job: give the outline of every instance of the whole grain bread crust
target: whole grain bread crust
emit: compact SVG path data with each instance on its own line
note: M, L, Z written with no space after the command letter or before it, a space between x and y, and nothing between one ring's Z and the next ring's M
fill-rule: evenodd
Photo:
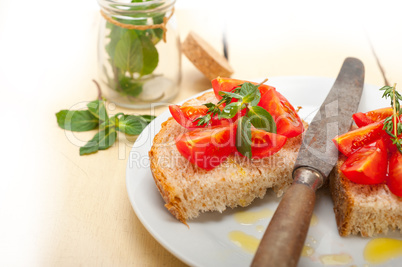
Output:
M330 186L331 194L334 205L334 210L339 234L342 236L355 235L359 234L365 237L370 237L382 233L386 234L390 230L398 230L402 233L402 198L392 194L385 184L369 185L357 184L352 182L344 176L340 169L347 157L340 155L338 162L331 174L330 181Z

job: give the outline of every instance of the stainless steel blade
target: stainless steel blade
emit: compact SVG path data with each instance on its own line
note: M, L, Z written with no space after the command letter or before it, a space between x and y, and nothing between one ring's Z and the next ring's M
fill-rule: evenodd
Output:
M352 116L357 110L363 90L364 80L364 66L362 62L355 58L346 58L335 82L322 105L307 129L295 164L295 172L298 168L305 167L314 169L320 172L324 180L322 183L324 183L338 159L338 151L331 139L336 136L347 132L350 128L352 121Z

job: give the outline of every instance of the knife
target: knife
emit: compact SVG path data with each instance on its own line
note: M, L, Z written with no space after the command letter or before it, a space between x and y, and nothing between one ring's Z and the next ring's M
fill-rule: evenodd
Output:
M254 257L251 266L266 266L285 267L296 266L299 260L306 237L315 204L316 190L325 184L331 171L338 160L338 151L332 141L335 136L347 132L350 128L352 121L352 114L356 113L360 100L364 83L364 65L359 59L349 57L345 59L337 78L326 98L305 133L293 171L293 182L282 198L265 232Z

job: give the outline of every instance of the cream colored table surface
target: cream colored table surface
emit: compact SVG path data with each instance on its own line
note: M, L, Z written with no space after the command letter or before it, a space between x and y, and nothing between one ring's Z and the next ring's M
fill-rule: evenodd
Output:
M184 265L154 240L137 218L128 199L125 182L126 163L133 140L119 135L120 141L110 149L88 156L79 156L79 147L92 137L94 132L71 135L58 127L55 114L59 110L72 108L96 98L96 89L91 80L96 77L96 56L97 32L100 15L96 1L21 1L1 0L0 5L0 41L1 137L2 171L0 189L0 266L180 266ZM223 26L226 24L229 48L229 61L235 72L234 77L244 79L279 76L317 76L336 77L344 58L350 56L360 58L366 66L366 82L381 87L384 82L369 45L371 41L391 83L402 82L402 19L397 1L372 4L368 1L247 1L235 4L231 1L179 1L176 5L176 17L182 41L190 29L198 33L219 51L223 51L221 37ZM181 92L174 101L179 101L211 87L210 82L183 56ZM134 111L108 105L109 112L147 113L147 110ZM156 112L163 112L165 107Z

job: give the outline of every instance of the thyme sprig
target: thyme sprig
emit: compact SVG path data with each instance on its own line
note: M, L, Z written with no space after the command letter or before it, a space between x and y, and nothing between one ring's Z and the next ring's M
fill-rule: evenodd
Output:
M393 86L385 86L380 89L384 92L382 97L386 99L391 98L391 105L393 109L393 114L385 119L383 128L387 133L387 134L391 136L392 143L396 145L400 153L402 153L402 123L400 119L402 112L399 101L402 101L402 97L400 93L396 89L396 84Z

